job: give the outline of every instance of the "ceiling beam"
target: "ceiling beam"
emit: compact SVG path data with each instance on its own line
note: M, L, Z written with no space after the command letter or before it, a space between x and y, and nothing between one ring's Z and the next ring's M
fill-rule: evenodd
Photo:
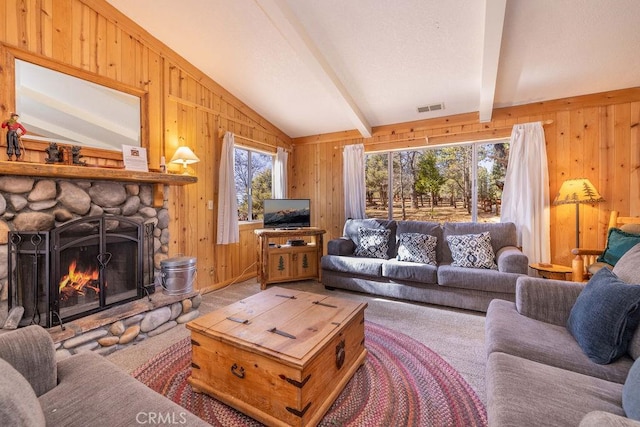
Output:
M500 53L501 43L504 25L504 19L506 7L506 0L486 0L486 4L484 24L484 39L482 61L482 68L481 85L479 109L479 116L480 122L491 122L495 94Z
M313 42L291 10L283 0L255 0L256 4L260 7L289 44L330 94L344 105L346 113L355 127L363 137L372 137L371 126L351 96L349 92L340 80L333 69Z

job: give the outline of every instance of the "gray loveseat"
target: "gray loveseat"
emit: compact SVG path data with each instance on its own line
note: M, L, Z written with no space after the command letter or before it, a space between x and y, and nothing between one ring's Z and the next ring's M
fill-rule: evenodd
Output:
M350 219L344 224L344 237L328 241L328 253L321 259L322 281L327 290L337 288L408 300L461 308L485 312L492 299L497 298L514 301L516 280L528 270L528 259L517 247L516 227L513 223L440 223L413 221L394 221L375 219ZM446 237L483 233L488 231L495 258L495 269L469 268L452 265L452 256ZM399 261L397 257L397 240L403 233L416 233L436 237L435 265L417 262ZM386 256L382 258L355 256L359 241L359 229L389 229Z
M72 356L56 363L54 345L49 333L39 326L30 326L0 335L0 426L100 426L169 425L206 426L210 425L178 405L147 387L98 354L89 352Z
M517 282L515 303L502 300L492 301L487 312L485 341L487 354L486 377L487 407L489 423L492 427L507 426L577 426L585 427L616 426L640 426L640 422L625 417L627 411L640 412L640 361L634 363L640 356L640 327L635 330L624 354L611 363L605 364L596 363L587 355L567 326L574 305L580 305L578 298L587 287L583 283L520 277ZM623 283L640 283L640 244L625 260L621 259L613 271ZM597 313L605 312L603 298L590 304ZM639 297L636 293L629 313L637 313ZM591 316L594 322L602 322L603 314ZM613 312L626 312L615 306ZM626 404L623 410L623 395L626 395Z

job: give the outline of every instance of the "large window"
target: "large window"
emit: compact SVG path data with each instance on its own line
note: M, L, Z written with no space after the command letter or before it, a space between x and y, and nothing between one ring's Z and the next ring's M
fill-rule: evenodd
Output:
M500 204L507 164L509 144L507 140L497 140L421 149L417 150L371 153L366 156L366 212L368 217L401 220L417 220L443 222L461 222L465 221L498 222L500 218Z
M274 157L273 155L235 146L235 183L237 195L238 207L238 217L240 221L248 221L261 220L263 217L263 200L271 198L272 192L272 173Z

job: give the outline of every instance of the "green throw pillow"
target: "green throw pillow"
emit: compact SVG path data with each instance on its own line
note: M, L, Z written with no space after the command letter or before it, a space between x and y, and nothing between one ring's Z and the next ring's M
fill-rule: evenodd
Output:
M607 245L603 254L598 257L597 261L606 263L614 266L617 262L627 251L640 242L640 234L636 234L628 233L617 228L611 228L609 231L607 241Z
M572 308L566 327L576 340L585 354L594 362L600 364L609 364L627 352L630 341L640 322L640 285L634 284L628 284L619 279L610 269L603 268L594 275L581 292Z

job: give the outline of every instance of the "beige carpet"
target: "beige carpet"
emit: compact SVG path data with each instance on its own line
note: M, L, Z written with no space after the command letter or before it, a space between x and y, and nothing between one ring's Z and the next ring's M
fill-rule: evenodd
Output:
M330 293L336 296L367 302L368 306L365 312L365 319L398 331L410 336L439 354L460 372L477 393L482 401L486 405L484 377L485 358L484 351L484 314L417 303L385 299L358 293L337 290L328 292L320 283L310 280L277 285L323 294ZM142 341L134 345L107 356L110 360L130 372L170 345L190 334L184 325L180 325L165 333ZM245 282L234 284L220 290L205 294L199 310L204 314L259 292L260 288L254 279Z

